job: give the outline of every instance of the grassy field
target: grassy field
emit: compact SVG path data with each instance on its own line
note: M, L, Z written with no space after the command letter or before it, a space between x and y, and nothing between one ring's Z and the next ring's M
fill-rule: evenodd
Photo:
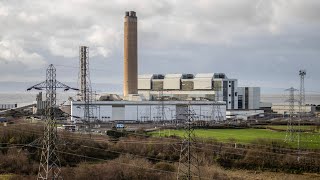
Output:
M197 137L204 138L213 138L219 141L224 142L235 142L248 144L246 143L252 143L260 139L266 139L275 141L284 142L286 135L286 131L275 131L267 129L196 129L195 132ZM301 133L301 139L300 143L302 148L320 149L320 133ZM159 131L150 132L154 136L169 136L174 135L179 136L183 136L184 132L183 130L161 130ZM294 141L287 144L290 147L297 147L297 143L298 142Z
M0 180L8 180L12 178L14 176L11 174L0 174Z

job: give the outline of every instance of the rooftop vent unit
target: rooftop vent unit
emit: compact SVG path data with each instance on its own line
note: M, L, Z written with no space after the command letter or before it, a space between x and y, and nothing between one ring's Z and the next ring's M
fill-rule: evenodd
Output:
M226 77L224 73L215 73L214 76L214 78L218 78L225 79Z
M182 77L182 79L194 79L194 75L192 74L183 74Z
M155 74L153 77L153 79L164 79L165 76L162 74Z

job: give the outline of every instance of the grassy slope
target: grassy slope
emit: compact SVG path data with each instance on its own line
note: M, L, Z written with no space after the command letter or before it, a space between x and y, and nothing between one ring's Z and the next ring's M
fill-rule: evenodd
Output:
M279 132L266 129L196 129L195 132L197 137L206 138L214 138L218 140L218 141L227 142L233 141L241 143L251 143L258 139L268 139L278 141L283 141L286 135L286 132ZM320 148L320 144L319 141L320 137L318 133L317 134L307 133L301 133L301 146L307 148ZM168 136L170 135L183 136L184 130L160 130L160 136ZM159 131L155 131L155 132L150 133L155 136L159 136ZM293 142L288 145L295 147L297 143Z
M10 174L0 174L0 180L7 180L11 179L14 175Z

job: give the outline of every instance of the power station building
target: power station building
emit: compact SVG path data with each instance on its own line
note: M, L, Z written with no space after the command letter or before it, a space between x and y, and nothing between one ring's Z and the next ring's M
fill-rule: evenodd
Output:
M97 111L93 113L94 118L104 121L116 121L120 120L131 121L152 121L173 120L186 119L181 117L189 106L193 111L197 120L208 121L215 121L226 120L226 114L231 118L237 118L239 113L245 117L257 114L260 107L260 88L256 87L238 87L238 80L229 78L223 73L178 74L150 74L138 75L138 50L137 17L135 11L129 11L125 13L124 22L124 71L123 94L123 100L108 98L101 101L90 102L90 106L94 107ZM72 119L75 123L80 116L84 114L85 101L71 101L71 111ZM249 115L246 114L251 111Z
M186 114L188 111L188 106L193 111L195 120L210 121L214 120L217 121L221 121L226 120L226 107L224 102L196 101L190 101L192 102L184 101L97 101L90 105L96 108L97 112L93 112L94 116L93 118L97 119L103 122L116 121L137 121L141 122L152 121L177 121L186 119ZM71 101L71 121L76 123L81 120L76 117L82 117L85 104L83 101Z
M164 97L169 100L192 101L202 100L213 101L225 101L227 110L235 110L239 109L246 110L260 109L260 87L238 87L238 83L237 79L230 79L223 73L212 73L210 74L165 74L146 74L138 76L138 93L146 100L156 100L162 97Z

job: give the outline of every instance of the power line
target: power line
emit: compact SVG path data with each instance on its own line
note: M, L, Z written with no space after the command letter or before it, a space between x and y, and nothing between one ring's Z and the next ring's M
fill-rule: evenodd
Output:
M295 110L295 104L296 100L295 99L294 92L298 90L292 87L288 89L285 90L288 91L289 91L289 98L285 101L289 103L289 117L287 125L287 130L285 138L285 142L290 142L294 141L296 135L295 133L295 129L293 127L293 121Z
M264 146L256 144L249 143L245 143L243 142L240 144L245 144L249 145L251 144L255 146L266 147L270 147L268 146ZM133 133L128 132L128 134L136 135L141 136L147 137L149 136L141 134ZM225 133L220 132L217 134L224 134L232 136L237 136L237 134ZM160 139L164 139L169 141L173 141L175 139L170 138L160 137ZM85 140L86 138L84 137L68 137L70 138L77 139L81 139ZM92 140L104 142L106 142L106 140L101 139L97 139L93 138ZM128 143L134 143L135 141L121 141L119 142ZM280 140L280 138L270 138L268 139L275 140ZM253 135L252 136L246 135L243 137L257 137ZM146 143L148 144L149 142L142 142L141 140L138 141L142 143ZM160 141L164 143L162 144L167 144L165 143L163 142L167 142L166 141L160 140ZM303 142L312 142L310 141L300 141ZM223 142L224 144L228 144L227 142ZM149 143L155 143L157 142L151 142ZM12 127L8 126L11 128L14 128ZM280 149L284 149L286 148L282 148ZM90 139L86 139L88 140L90 140ZM156 143L158 144L160 144L160 143ZM74 136L73 134L72 136Z
M231 149L235 149L247 151L250 150L250 151L253 149L238 148L224 147L225 148ZM265 152L263 153L274 154L280 155L284 155L286 154L279 153L269 152ZM219 146L217 145L209 144L205 144L207 145L215 147ZM196 147L198 149L204 149L211 150L213 149L209 149L201 147L202 148ZM235 153L230 153L233 154ZM307 158L309 157L304 157ZM92 148L94 148L93 146ZM101 150L103 150L102 148ZM311 153L313 153L312 151Z
M56 88L64 88L66 92L66 90L72 89L77 90L66 85L56 80L56 69L51 63L46 72L46 81L42 82L31 87L26 90L36 89L40 90L44 88L46 89L46 94L45 121L44 136L42 140L43 149L42 149L39 167L38 178L36 179L57 179L62 178L61 175L60 162L57 153L57 148L56 144L58 140L56 120L55 121L56 111Z
M146 137L149 137L149 135L139 134L140 133L126 132L130 135L134 135ZM222 132L214 132L218 134L223 134L233 136L237 136L237 134L226 133ZM74 137L76 135L74 134L70 136L74 136L73 137L73 139L78 138L76 139L81 139L86 140L84 139L90 140L90 138L86 138L82 136L80 137ZM168 138L160 136L162 137L159 138L171 141L173 140L172 138ZM274 140L281 140L281 138L269 138L267 139ZM243 137L257 137L254 135L246 135ZM101 140L92 138L94 139L92 140L97 140L102 142L106 142L106 140L103 140L104 138ZM311 142L309 141L300 141L303 142ZM20 123L23 124L30 124L28 123ZM7 126L12 128L12 125L9 126ZM70 138L72 137L68 136L66 136ZM209 139L211 138L207 138L205 139ZM138 141L141 142L141 140ZM39 126L41 125L36 125ZM251 143L246 143L249 144ZM243 136L242 134L241 136ZM226 143L225 141L224 143Z
M80 46L79 51L79 55L80 69L79 74L80 88L80 92L79 96L81 101L84 101L84 114L82 119L81 119L84 124L86 125L85 130L85 131L89 132L89 133L91 137L92 125L93 124L95 124L96 120L96 118L94 118L94 109L96 109L97 108L92 105L95 100L94 94L92 90L90 75L89 62L89 47L85 46Z
M181 146L179 162L177 177L177 179L186 179L191 180L193 176L194 177L199 177L197 178L201 179L200 176L201 175L199 165L199 161L197 156L193 151L192 153L192 148L196 146L196 138L194 130L194 125L195 121L194 116L195 113L190 109L190 103L187 107L187 111L186 114L181 114L186 118L185 121L185 126L184 128L185 132Z

